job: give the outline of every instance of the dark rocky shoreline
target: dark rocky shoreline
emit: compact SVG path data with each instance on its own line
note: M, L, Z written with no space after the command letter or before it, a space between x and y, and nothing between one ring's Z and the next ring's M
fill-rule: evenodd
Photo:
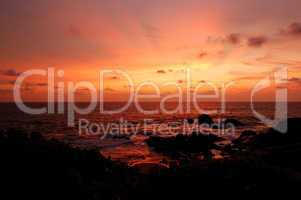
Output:
M183 159L176 165L165 168L159 169L154 173L145 174L136 169L106 158L101 155L98 150L86 150L73 148L55 140L45 140L39 133L28 133L18 130L10 130L2 131L0 135L1 173L2 195L7 194L12 198L16 197L36 199L61 199L65 198L76 199L156 199L160 198L177 199L183 198L188 199L200 198L205 196L216 197L220 196L241 197L258 197L262 195L286 195L298 192L301 185L301 163L300 159L301 151L300 119L294 118L288 121L289 128L287 133L283 134L271 129L264 133L245 132L240 137L230 145L225 146L221 151L229 156L221 160L213 160L209 159L201 160L191 158ZM170 154L176 157L185 152L194 153L200 152L205 153L212 148L217 148L214 144L219 138L208 135L195 134L190 136L182 135L167 139L159 138L151 138L147 143L158 151Z

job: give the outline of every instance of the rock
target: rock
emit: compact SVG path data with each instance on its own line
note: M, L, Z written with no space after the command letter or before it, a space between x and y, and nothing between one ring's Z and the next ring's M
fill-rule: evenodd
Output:
M193 124L195 120L194 118L188 118L187 120L188 124Z
M287 127L287 131L284 133L286 133L290 136L296 137L300 137L301 123L301 118L288 118L287 121L282 121L277 124L275 129L274 129L275 131L280 130Z
M43 139L43 135L42 137L41 133L37 132L34 132L30 134L30 139L34 141L42 141Z
M206 124L211 125L213 122L212 118L208 115L207 114L203 114L199 116L198 117L198 123L201 124Z
M226 119L224 122L224 123L226 127L230 125L237 127L238 126L244 126L244 124L238 120L233 118L228 118L230 119Z
M178 160L170 160L169 163L169 167L172 168L176 168L180 166L178 165L180 165Z
M108 139L123 139L130 140L130 135L126 134L116 133L110 133L106 135L105 138Z
M150 136L154 135L152 131L145 131L144 134L146 136Z
M209 149L217 148L217 145L214 143L223 139L213 134L211 134L192 133L194 134L188 135L178 134L177 136L167 137L156 137L154 136L149 138L145 140L146 143L156 151L174 155L185 153L190 153L205 152L211 150Z
M166 158L162 158L164 159L160 160L160 163L164 164L168 164L168 160Z
M0 140L4 139L8 138L7 137L4 131L0 130Z
M247 131L243 131L239 137L237 139L233 140L233 143L236 144L247 143L251 141L256 136L256 132L249 130L245 130Z
M287 121L282 121L278 123L275 128L270 128L265 132L261 134L257 135L256 140L254 143L256 142L259 145L263 145L261 146L268 145L275 145L294 144L301 141L301 137L300 132L301 118L288 118ZM287 131L284 133L278 131L280 127L282 128L284 127L287 126Z
M252 137L256 136L256 132L255 131L247 130L245 131L243 131L241 135L241 137Z
M133 165L131 166L139 170L139 172L143 173L144 174L158 174L163 170L168 168L168 166L164 164L160 163L152 162L139 162L141 163L136 163Z
M273 130L274 129L270 129L264 133L259 134L255 139L253 142L253 145L258 146L264 147L277 145L281 145L287 143L287 138L283 136L285 135L283 134L278 132Z
M26 131L18 129L9 129L6 134L8 138L8 139L16 141L27 141L28 139L28 133L27 135Z

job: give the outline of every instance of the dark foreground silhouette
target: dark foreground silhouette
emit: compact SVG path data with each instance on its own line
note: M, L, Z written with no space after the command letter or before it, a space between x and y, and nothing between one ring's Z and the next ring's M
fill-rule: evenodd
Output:
M284 195L288 197L294 193L298 194L301 187L301 146L298 141L300 141L300 119L290 119L288 134L281 135L276 131L270 130L262 136L252 133L246 133L241 136L249 139L242 138L229 146L225 147L224 152L229 156L222 160L182 160L178 165L167 168L163 168L152 174L143 174L133 168L117 163L103 157L98 150L79 150L54 140L47 141L38 133L26 134L28 133L16 130L3 131L0 135L0 147L1 165L0 169L1 193L1 199L27 199L115 199L198 199L218 197L236 197L242 199L254 197ZM190 151L190 148L183 147L185 151Z
M212 149L220 149L215 143L224 139L212 134L193 133L189 135L185 135L179 134L175 136L166 138L154 136L146 140L146 143L156 151L167 155L174 159L180 160L193 157L200 155L204 156L208 160L213 156L211 152Z

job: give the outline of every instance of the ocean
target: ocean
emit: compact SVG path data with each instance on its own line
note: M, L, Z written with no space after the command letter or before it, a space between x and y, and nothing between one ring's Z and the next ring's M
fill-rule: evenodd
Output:
M219 102L203 102L197 103L201 110L191 103L183 103L179 105L177 102L170 102L165 105L166 110L170 111L180 107L177 112L171 113L166 113L160 107L160 103L156 102L142 102L138 106L133 103L123 112L114 114L108 114L100 112L100 104L91 112L87 114L75 114L75 126L71 128L68 124L68 120L67 103L63 104L66 111L61 114L56 113L52 114L45 113L45 114L34 115L25 113L18 108L15 103L0 103L0 125L1 129L16 128L24 129L30 132L40 132L45 137L49 139L54 138L79 148L99 148L102 154L113 159L132 165L143 162L159 162L165 157L153 151L145 144L144 140L149 137L155 135L162 137L169 137L181 133L186 129L185 124L189 118L197 118L198 115L209 112L214 121L217 122L222 119L234 118L242 122L245 126L235 128L230 134L226 134L218 129L208 127L208 131L225 138L229 143L233 139L238 137L243 130L253 130L257 132L263 131L269 126L254 115L254 110L267 118L272 119L277 109L275 103L271 102L255 102L253 111L249 102L227 102L223 108ZM287 104L287 117L301 117L301 103L297 102L291 102ZM115 110L124 106L125 102L107 102L103 105L105 111L111 110ZM27 106L34 108L39 108L47 106L47 103L26 103ZM88 103L77 103L76 105L81 108L87 107ZM157 113L148 114L140 110L147 111L157 111ZM279 113L286 114L285 110Z

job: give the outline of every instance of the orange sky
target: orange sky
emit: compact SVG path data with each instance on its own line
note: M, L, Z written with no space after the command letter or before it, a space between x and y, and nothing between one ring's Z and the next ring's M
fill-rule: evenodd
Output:
M301 101L301 25L300 0L244 0L240 1L228 0L168 0L164 1L160 0L147 1L139 0L93 0L89 1L69 0L56 1L46 0L42 1L36 0L19 1L15 0L5 0L0 2L0 101L12 101L12 90L14 81L20 73L30 69L46 69L51 66L57 70L64 70L64 78L56 81L72 82L89 81L99 88L99 71L107 69L120 69L126 71L133 80L135 87L146 80L158 84L163 95L177 92L176 87L163 86L168 82L176 83L185 91L189 87L191 91L201 82L207 81L219 88L223 83L235 82L227 94L227 98L232 101L248 101L250 97L250 91L259 80L273 73L280 65L288 68L287 86L290 101ZM128 91L127 82L120 74L111 74L105 80L106 99L118 101L126 99ZM28 101L44 101L47 97L47 79L43 77L30 77L23 89L24 98ZM273 101L275 86L259 93L256 100ZM89 95L79 90L77 98L84 101L89 100ZM191 72L191 80L189 86L184 71L188 68ZM143 93L154 93L154 88L142 88ZM208 92L213 89L206 85L200 92Z

